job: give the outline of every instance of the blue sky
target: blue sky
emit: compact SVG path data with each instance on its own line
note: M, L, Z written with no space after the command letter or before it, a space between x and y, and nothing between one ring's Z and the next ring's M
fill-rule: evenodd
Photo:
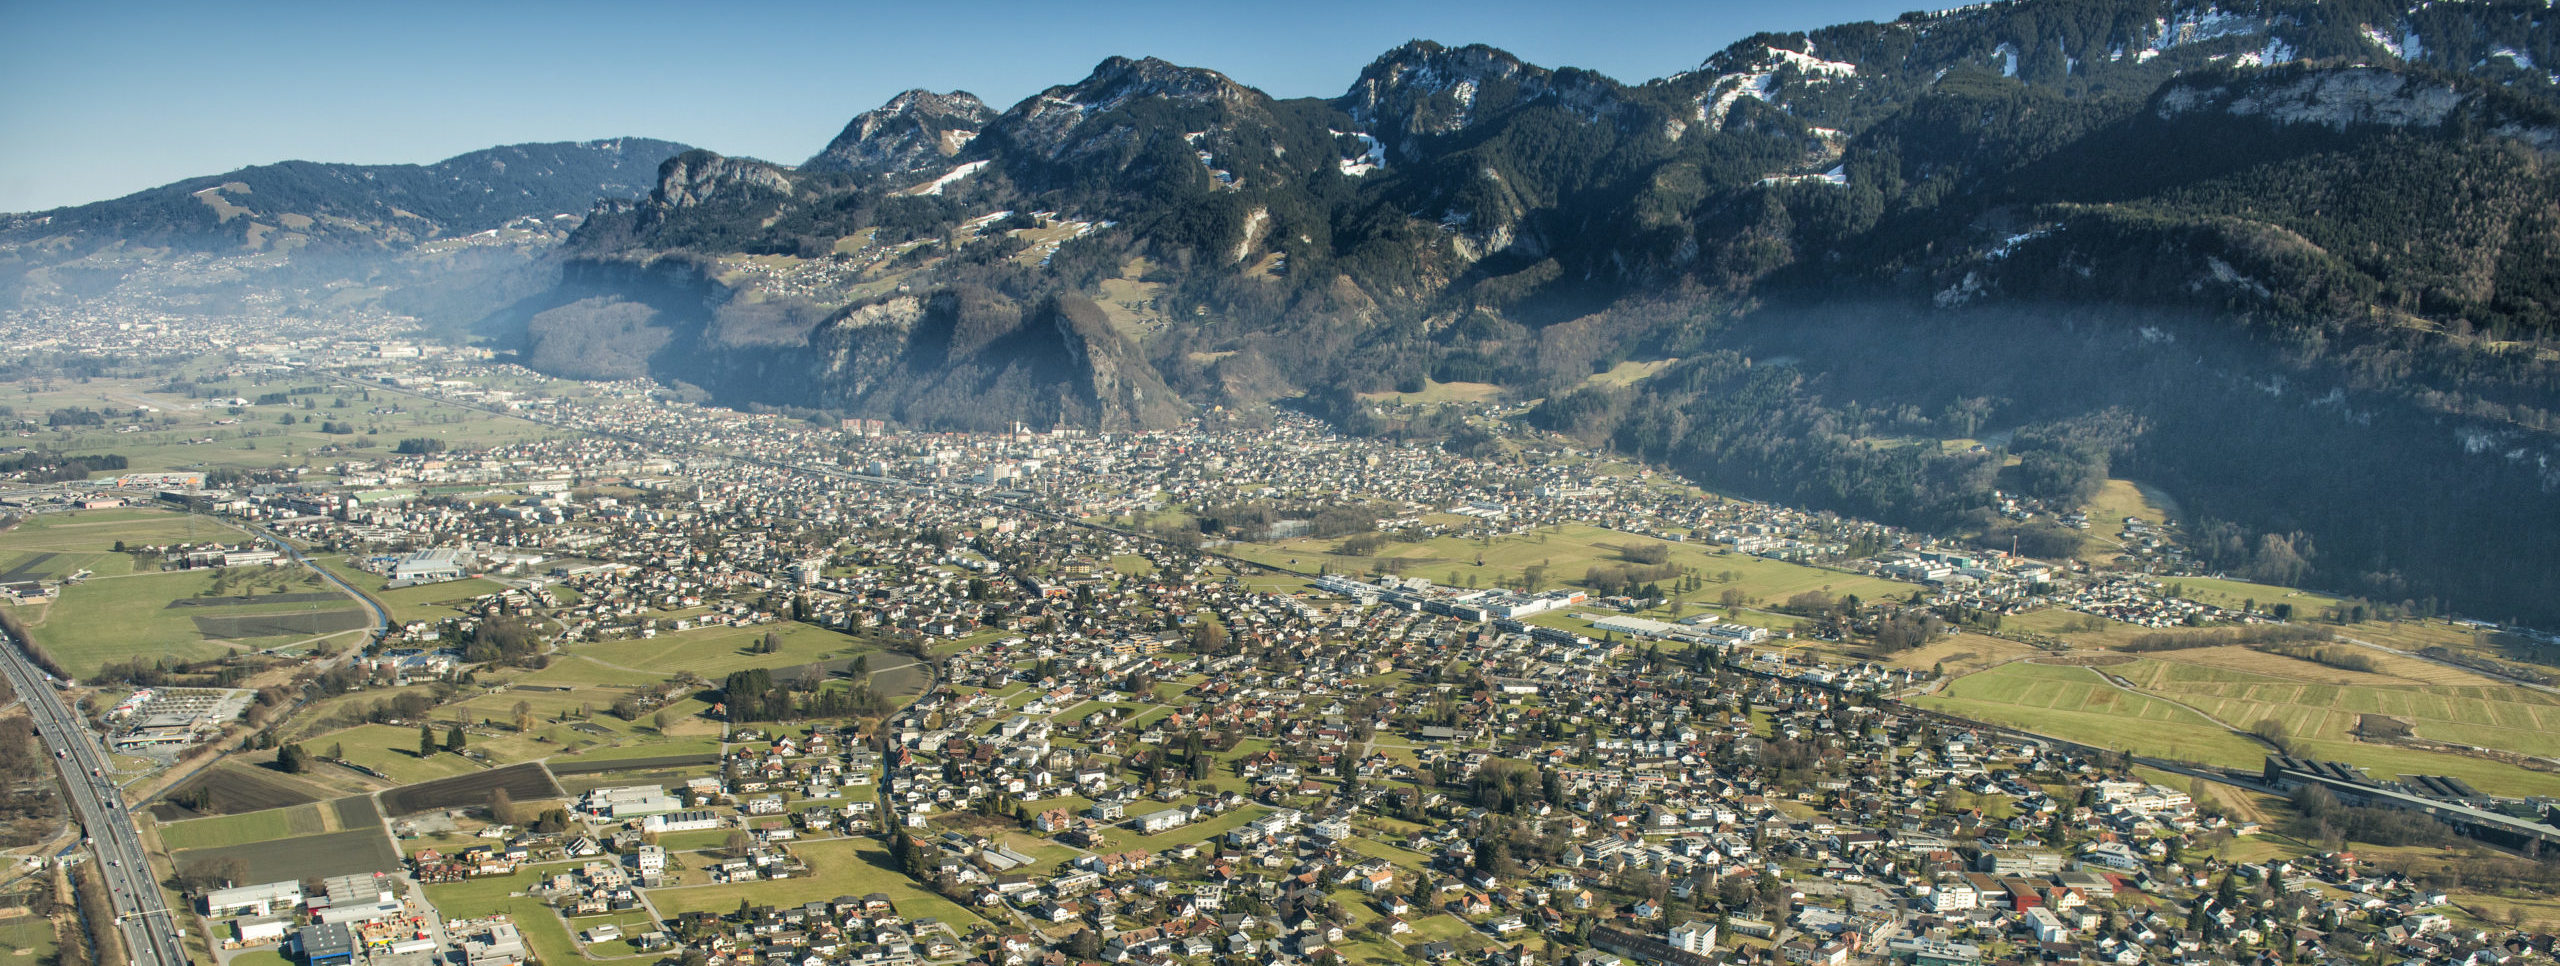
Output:
M817 151L850 117L907 88L969 89L1000 109L1049 85L1076 81L1107 55L1150 56L1216 69L1277 96L1337 96L1378 53L1411 38L1496 45L1544 66L1583 66L1632 83L1692 67L1718 49L1749 34L1893 17L1914 5L1863 0L1649 2L1517 0L1262 3L864 2L518 2L140 3L0 0L0 34L14 41L0 64L0 211L26 211L99 200L187 177L286 159L376 163L425 162L496 144L637 135L677 140L723 152L794 163Z

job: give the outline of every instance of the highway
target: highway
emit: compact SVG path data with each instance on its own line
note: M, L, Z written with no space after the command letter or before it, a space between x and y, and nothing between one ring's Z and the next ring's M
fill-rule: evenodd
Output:
M0 671L30 710L47 752L54 753L77 818L87 835L98 869L110 889L110 899L132 961L140 966L184 966L189 962L175 921L154 878L133 818L123 809L121 792L109 777L107 752L100 740L62 701L60 695L20 648L22 642L11 639L0 645Z

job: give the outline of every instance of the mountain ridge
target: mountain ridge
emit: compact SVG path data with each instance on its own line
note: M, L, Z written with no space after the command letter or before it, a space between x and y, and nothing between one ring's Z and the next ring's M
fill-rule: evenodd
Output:
M2460 546L2540 553L2454 517L2423 530L2355 527L2389 495L2305 477L2294 491L2335 490L2324 508L2283 507L2209 466L2254 465L2275 450L2231 435L2241 423L2329 444L2291 462L2370 477L2375 452L2434 453L2448 469L2417 472L2470 506L2517 510L2558 490L2560 369L2551 308L2560 297L2551 143L2553 31L2528 5L2019 0L1940 13L1745 38L1681 73L1632 85L1483 48L1414 41L1382 53L1337 98L1272 98L1210 70L1121 57L1004 109L941 163L858 184L784 171L793 191L672 210L649 202L592 217L563 255L594 267L692 265L712 287L711 306L661 324L714 335L684 350L714 398L963 429L1007 414L1140 429L1196 411L1298 405L1362 432L1423 432L1442 423L1373 402L1437 382L1484 383L1513 400L1545 400L1533 423L1752 492L1927 526L1981 527L2006 491L2056 497L2108 466L2131 466L2192 491L2215 567L2277 567L2259 537L2320 550L2313 566L2342 585L2455 599ZM1088 393L1073 350L1030 354L963 406L937 407L949 375L889 336L846 336L846 321L949 296L1012 317L1067 298L1091 303L1121 336L1114 374L1146 368L1181 405L1142 413ZM1919 337L2030 368L2037 353L2087 377L2063 392L1949 357L1929 379L1896 372L1892 346ZM1969 437L1988 420L2045 440L2035 481L1976 457L1862 437ZM1588 381L1623 360L1678 358L1624 388ZM724 385L701 360L732 356L757 378ZM1824 318L1804 300L1898 307ZM2482 594L2513 602L2551 588L2527 579ZM1792 360L1783 371L1727 367L1763 354ZM2111 369L2090 347L2156 361ZM2472 423L2519 457L2485 456ZM2018 323L2032 305L2069 324ZM2205 399L2247 416L2211 418Z

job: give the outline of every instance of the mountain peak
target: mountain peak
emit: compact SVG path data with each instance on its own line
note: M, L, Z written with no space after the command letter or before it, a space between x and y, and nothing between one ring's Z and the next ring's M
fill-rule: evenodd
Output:
M877 173L903 173L935 167L964 148L994 115L978 97L965 91L940 93L914 88L897 95L881 106L856 116L828 146L802 166L808 170Z
M683 208L707 203L716 198L740 196L759 192L789 195L792 184L779 166L751 159L731 158L704 149L692 149L665 160L660 166L659 183L651 196L653 202L668 208Z
M1268 105L1270 98L1213 70L1181 66L1153 57L1134 59L1115 55L1100 62L1089 75L1075 83L1051 87L1015 105L987 127L996 143L1013 145L1050 160L1097 151L1114 154L1159 132L1167 117L1155 114L1141 120L1120 113L1125 106L1140 103L1164 104L1204 133L1236 115L1258 111Z
M1052 88L1033 100L1047 100L1065 91L1063 99L1093 109L1106 109L1136 98L1151 97L1200 102L1238 99L1249 90L1221 73L1210 69L1180 66L1152 56L1136 59L1114 56L1106 58L1082 81L1064 88Z
M1477 44L1451 48L1428 40L1413 40L1390 50L1371 63L1336 104L1387 146L1391 159L1409 160L1419 152L1419 136L1448 134L1464 128L1479 118L1478 106L1528 101L1548 92L1553 74L1498 48Z

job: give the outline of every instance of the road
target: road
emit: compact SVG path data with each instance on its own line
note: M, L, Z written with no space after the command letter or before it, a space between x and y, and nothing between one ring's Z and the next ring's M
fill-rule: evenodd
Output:
M110 899L132 960L141 966L186 966L188 959L174 918L153 875L133 817L124 810L120 791L108 777L107 751L97 736L63 703L58 692L29 661L16 640L0 641L0 672L28 706L47 751L55 753L64 784L110 892Z

